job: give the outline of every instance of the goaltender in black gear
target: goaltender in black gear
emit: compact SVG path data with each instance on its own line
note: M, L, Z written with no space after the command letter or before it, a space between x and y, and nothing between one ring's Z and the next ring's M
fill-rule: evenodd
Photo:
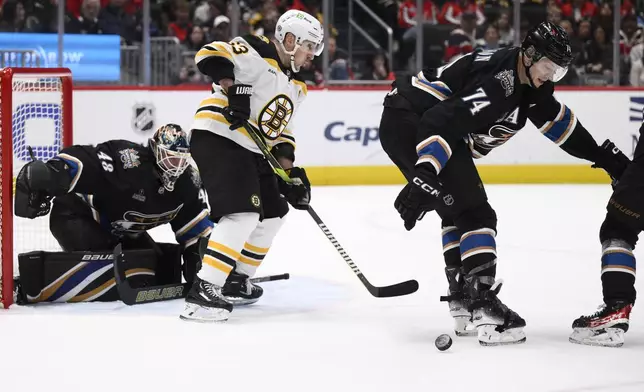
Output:
M198 277L187 297L182 319L205 322L226 321L235 304L254 303L262 294L262 289L249 280L263 261L288 211L287 202L296 209L307 209L310 198L310 186L304 169L294 166L295 154L295 140L291 119L307 95L307 86L296 78L300 67L321 53L323 42L322 27L318 20L306 13L292 10L285 13L278 20L273 42L262 36L237 37L229 42L213 42L201 48L195 58L198 69L213 79L212 94L201 102L195 116L191 132L192 155L202 176L212 209L211 218L216 224L212 232ZM246 121L258 129L267 145L289 175L299 185L291 186L278 179L245 127ZM227 290L224 284L233 271L243 277L233 290ZM237 300L227 300L236 294Z
M94 146L78 145L65 148L47 162L33 161L23 167L16 180L15 212L19 217L33 218L46 215L54 197L49 220L51 232L65 252L53 253L34 252L20 257L20 286L24 303L42 301L71 302L119 299L114 286L111 251L120 242L126 251L137 251L136 257L128 257L127 274L134 284L156 284L177 283L181 281L181 259L183 255L183 275L187 281L193 281L202 252L213 226L209 218L209 208L198 172L191 164L187 135L179 125L168 124L159 128L146 146L123 140L111 140ZM178 244L156 243L146 231L166 223L170 223ZM87 252L105 252L103 255Z
M555 24L544 22L529 31L521 46L488 51L475 51L437 69L426 69L412 76L398 78L384 101L384 109L380 125L380 139L384 149L409 181L393 203L410 231L426 211L436 210L442 220L442 242L449 288L448 296L441 298L449 303L451 315L455 318L457 335L477 333L481 345L492 345L524 342L525 320L500 301L498 294L501 286L496 277L496 214L488 202L485 189L472 158L483 158L493 149L502 145L523 128L528 118L543 135L570 155L592 162L618 179L626 164L611 153L610 142L603 148L599 147L571 110L553 96L554 83L562 79L572 59L571 49L566 32Z

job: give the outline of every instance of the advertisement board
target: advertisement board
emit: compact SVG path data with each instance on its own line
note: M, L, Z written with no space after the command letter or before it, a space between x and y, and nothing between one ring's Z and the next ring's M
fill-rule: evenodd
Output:
M306 100L292 121L297 143L296 156L297 164L306 167L318 183L333 184L374 183L391 183L403 180L380 145L378 129L385 91L310 91ZM81 90L74 93L75 141L94 144L112 137L145 142L157 127L164 123L175 122L189 130L192 120L192 116L200 101L208 96L208 91ZM590 164L569 155L550 141L529 122L527 126L505 144L476 162L486 182L606 182L607 178L601 170L590 169ZM627 154L631 156L638 137L644 106L644 91L630 90L621 91L610 90L606 91L564 91L556 93L557 98L571 108L579 120L600 144L609 137Z
M65 34L63 42L63 67L70 68L76 81L113 82L120 80L120 37L116 35L103 35ZM0 33L0 47L6 66L53 67L58 67L58 34L10 33Z

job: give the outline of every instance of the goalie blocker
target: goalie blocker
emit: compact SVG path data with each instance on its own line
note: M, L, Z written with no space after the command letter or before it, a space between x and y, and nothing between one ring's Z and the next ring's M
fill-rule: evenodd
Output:
M17 303L22 305L43 302L104 302L121 300L117 291L113 265L114 257L111 251L91 252L80 251L74 252L53 252L35 251L18 255L20 275L15 286ZM124 268L128 283L135 288L181 283L181 246L174 244L158 243L157 249L147 249L125 250L126 260Z

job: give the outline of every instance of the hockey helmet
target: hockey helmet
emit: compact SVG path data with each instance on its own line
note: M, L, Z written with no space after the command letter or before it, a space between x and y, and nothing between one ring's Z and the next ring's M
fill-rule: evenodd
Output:
M299 72L299 67L294 67L294 53L301 47L311 51L313 55L318 56L321 54L324 47L324 32L321 24L316 18L305 12L296 10L289 10L279 17L275 30L275 38L281 44L284 51L291 56L291 67L295 72ZM284 41L288 32L295 36L295 48L291 51L287 51L284 46Z
M167 124L160 127L149 141L149 145L153 152L157 164L161 172L161 177L164 187L169 191L173 191L175 182L187 168L190 164L190 156L188 139L186 134L178 124Z
M521 46L522 54L532 61L530 66L540 65L547 68L551 76L550 80L556 82L560 80L564 77L573 58L569 38L565 30L561 27L550 22L542 22L537 26L529 30Z

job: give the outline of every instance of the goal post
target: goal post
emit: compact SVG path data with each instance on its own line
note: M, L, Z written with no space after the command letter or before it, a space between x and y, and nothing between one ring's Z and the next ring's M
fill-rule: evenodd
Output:
M35 159L46 160L55 156L62 148L73 144L72 89L72 72L66 68L2 68L0 72L0 199L0 307L8 308L13 302L13 279L17 272L17 254L34 250L59 250L58 244L49 231L49 221L46 216L32 220L16 217L13 211L15 179L23 165L31 160L27 147L32 147Z

